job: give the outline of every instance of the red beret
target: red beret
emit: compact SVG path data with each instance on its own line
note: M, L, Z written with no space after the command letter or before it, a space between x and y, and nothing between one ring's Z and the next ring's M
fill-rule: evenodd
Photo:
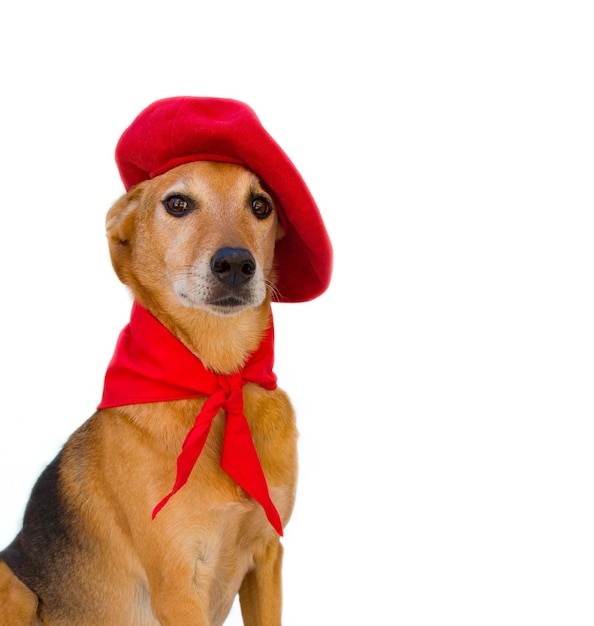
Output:
M220 161L240 164L251 170L265 183L279 204L280 218L286 235L277 243L275 255L278 273L276 301L297 302L310 300L322 294L328 287L332 270L332 248L317 206L300 174L285 153L266 131L251 108L239 101L217 98L176 97L156 101L142 111L120 138L116 150L116 160L122 180L127 190L143 181L157 176L179 165L198 160Z

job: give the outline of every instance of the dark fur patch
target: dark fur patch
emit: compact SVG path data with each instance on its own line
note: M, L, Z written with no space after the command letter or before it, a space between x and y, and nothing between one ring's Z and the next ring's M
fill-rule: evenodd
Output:
M22 530L8 547L0 553L0 559L6 562L16 576L38 595L41 603L53 603L58 599L54 596L63 585L62 573L68 569L64 567L66 561L72 558L73 548L76 543L69 518L69 514L60 489L60 454L47 467L40 476L33 489L25 512Z

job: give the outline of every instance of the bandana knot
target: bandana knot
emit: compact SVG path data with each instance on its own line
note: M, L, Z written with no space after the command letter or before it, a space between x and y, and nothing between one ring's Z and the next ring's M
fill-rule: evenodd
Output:
M269 521L279 534L283 535L280 517L270 497L266 481L244 412L243 387L250 381L268 389L276 389L276 377L272 371L274 342L272 323L259 348L251 354L242 368L231 375L217 374L208 369L152 315L135 302L130 322L120 334L114 355L106 373L103 399L98 409L130 404L174 400L208 396L186 437L177 460L176 478L172 489L153 510L153 519L175 493L186 484L206 442L213 421L222 409L225 414L225 429L220 464L222 469L241 487L262 506Z

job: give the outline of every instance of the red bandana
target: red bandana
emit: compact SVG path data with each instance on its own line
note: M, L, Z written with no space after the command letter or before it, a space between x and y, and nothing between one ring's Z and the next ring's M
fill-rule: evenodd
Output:
M172 490L153 510L153 519L172 495L185 485L205 443L214 417L223 409L227 415L221 461L221 468L262 506L270 523L282 537L283 532L280 517L270 497L264 474L243 411L243 386L250 381L270 390L276 388L276 375L272 372L274 340L272 324L257 350L251 354L242 369L231 375L219 375L210 370L157 320L135 301L130 321L120 334L114 355L106 372L103 396L99 409L131 404L177 400L209 396L187 436L177 460L177 476Z

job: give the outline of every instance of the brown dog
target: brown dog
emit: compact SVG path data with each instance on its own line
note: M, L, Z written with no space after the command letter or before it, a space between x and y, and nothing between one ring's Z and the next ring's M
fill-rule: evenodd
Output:
M280 625L282 544L259 504L253 500L219 467L225 419L223 411L215 418L205 446L187 483L153 521L150 514L155 505L172 487L178 453L203 404L204 398L138 404L99 410L73 436L41 476L31 496L22 532L0 557L0 625L5 626L40 624L56 626L222 625L238 592L245 625ZM228 375L236 370L259 345L268 325L274 285L274 246L283 234L272 198L253 173L239 165L201 161L183 164L137 186L116 203L107 216L107 231L113 267L135 298L212 371ZM245 413L273 501L285 525L290 518L294 501L297 475L296 428L292 408L284 392L247 384L243 389Z

